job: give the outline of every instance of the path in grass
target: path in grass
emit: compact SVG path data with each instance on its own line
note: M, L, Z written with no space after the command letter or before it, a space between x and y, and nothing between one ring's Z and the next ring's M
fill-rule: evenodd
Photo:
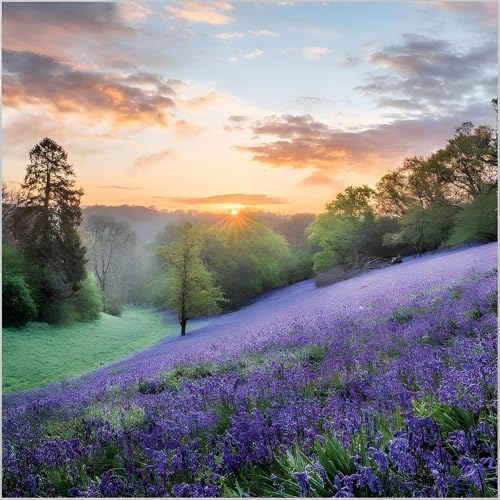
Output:
M177 323L165 324L157 313L138 308L126 308L120 318L102 314L100 319L94 322L85 322L64 326L52 326L44 323L34 322L20 329L8 328L3 329L3 391L6 393L43 386L57 381L84 374L116 361L153 344L160 340L177 333L178 327Z

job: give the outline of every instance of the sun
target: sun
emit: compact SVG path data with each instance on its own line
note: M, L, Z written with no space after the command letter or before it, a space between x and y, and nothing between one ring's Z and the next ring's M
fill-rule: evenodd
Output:
M239 213L237 209L232 209L230 213L231 216L235 216L239 214L237 213Z

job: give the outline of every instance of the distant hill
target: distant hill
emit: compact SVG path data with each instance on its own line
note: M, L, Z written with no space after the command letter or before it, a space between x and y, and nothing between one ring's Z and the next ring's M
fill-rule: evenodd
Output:
M187 211L181 210L172 211L160 210L150 207L125 205L115 206L96 205L83 208L83 218L93 215L106 215L118 221L126 223L135 231L139 239L144 242L152 241L170 225L179 225L184 222L214 224L227 215L191 210ZM257 220L267 224L276 232L283 235L293 247L300 245L305 241L304 229L316 217L312 214L298 214L290 215L276 214L269 212L256 211L254 215Z

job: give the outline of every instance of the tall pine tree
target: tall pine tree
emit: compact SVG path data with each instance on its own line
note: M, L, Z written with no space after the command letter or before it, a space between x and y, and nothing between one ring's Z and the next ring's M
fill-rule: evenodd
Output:
M71 297L77 290L85 275L85 250L81 242L77 229L81 221L80 200L84 190L75 188L75 177L72 165L68 163L68 155L62 147L50 138L45 138L29 151L29 162L22 188L27 193L22 209L17 211L15 228L16 238L28 260L36 266L39 275L40 299L41 303Z

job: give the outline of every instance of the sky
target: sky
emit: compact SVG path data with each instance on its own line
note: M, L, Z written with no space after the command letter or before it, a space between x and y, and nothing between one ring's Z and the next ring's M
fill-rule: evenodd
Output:
M497 2L450 2L440 1L387 2L189 1L157 2L42 3L2 2L2 79L3 179L13 185L23 181L30 147L48 135L64 147L75 170L78 186L84 187L83 205L139 205L171 210L186 209L221 211L249 207L281 213L318 212L348 185L374 185L384 173L399 166L405 156L426 155L443 146L462 121L492 124L496 117L489 101L497 95Z

